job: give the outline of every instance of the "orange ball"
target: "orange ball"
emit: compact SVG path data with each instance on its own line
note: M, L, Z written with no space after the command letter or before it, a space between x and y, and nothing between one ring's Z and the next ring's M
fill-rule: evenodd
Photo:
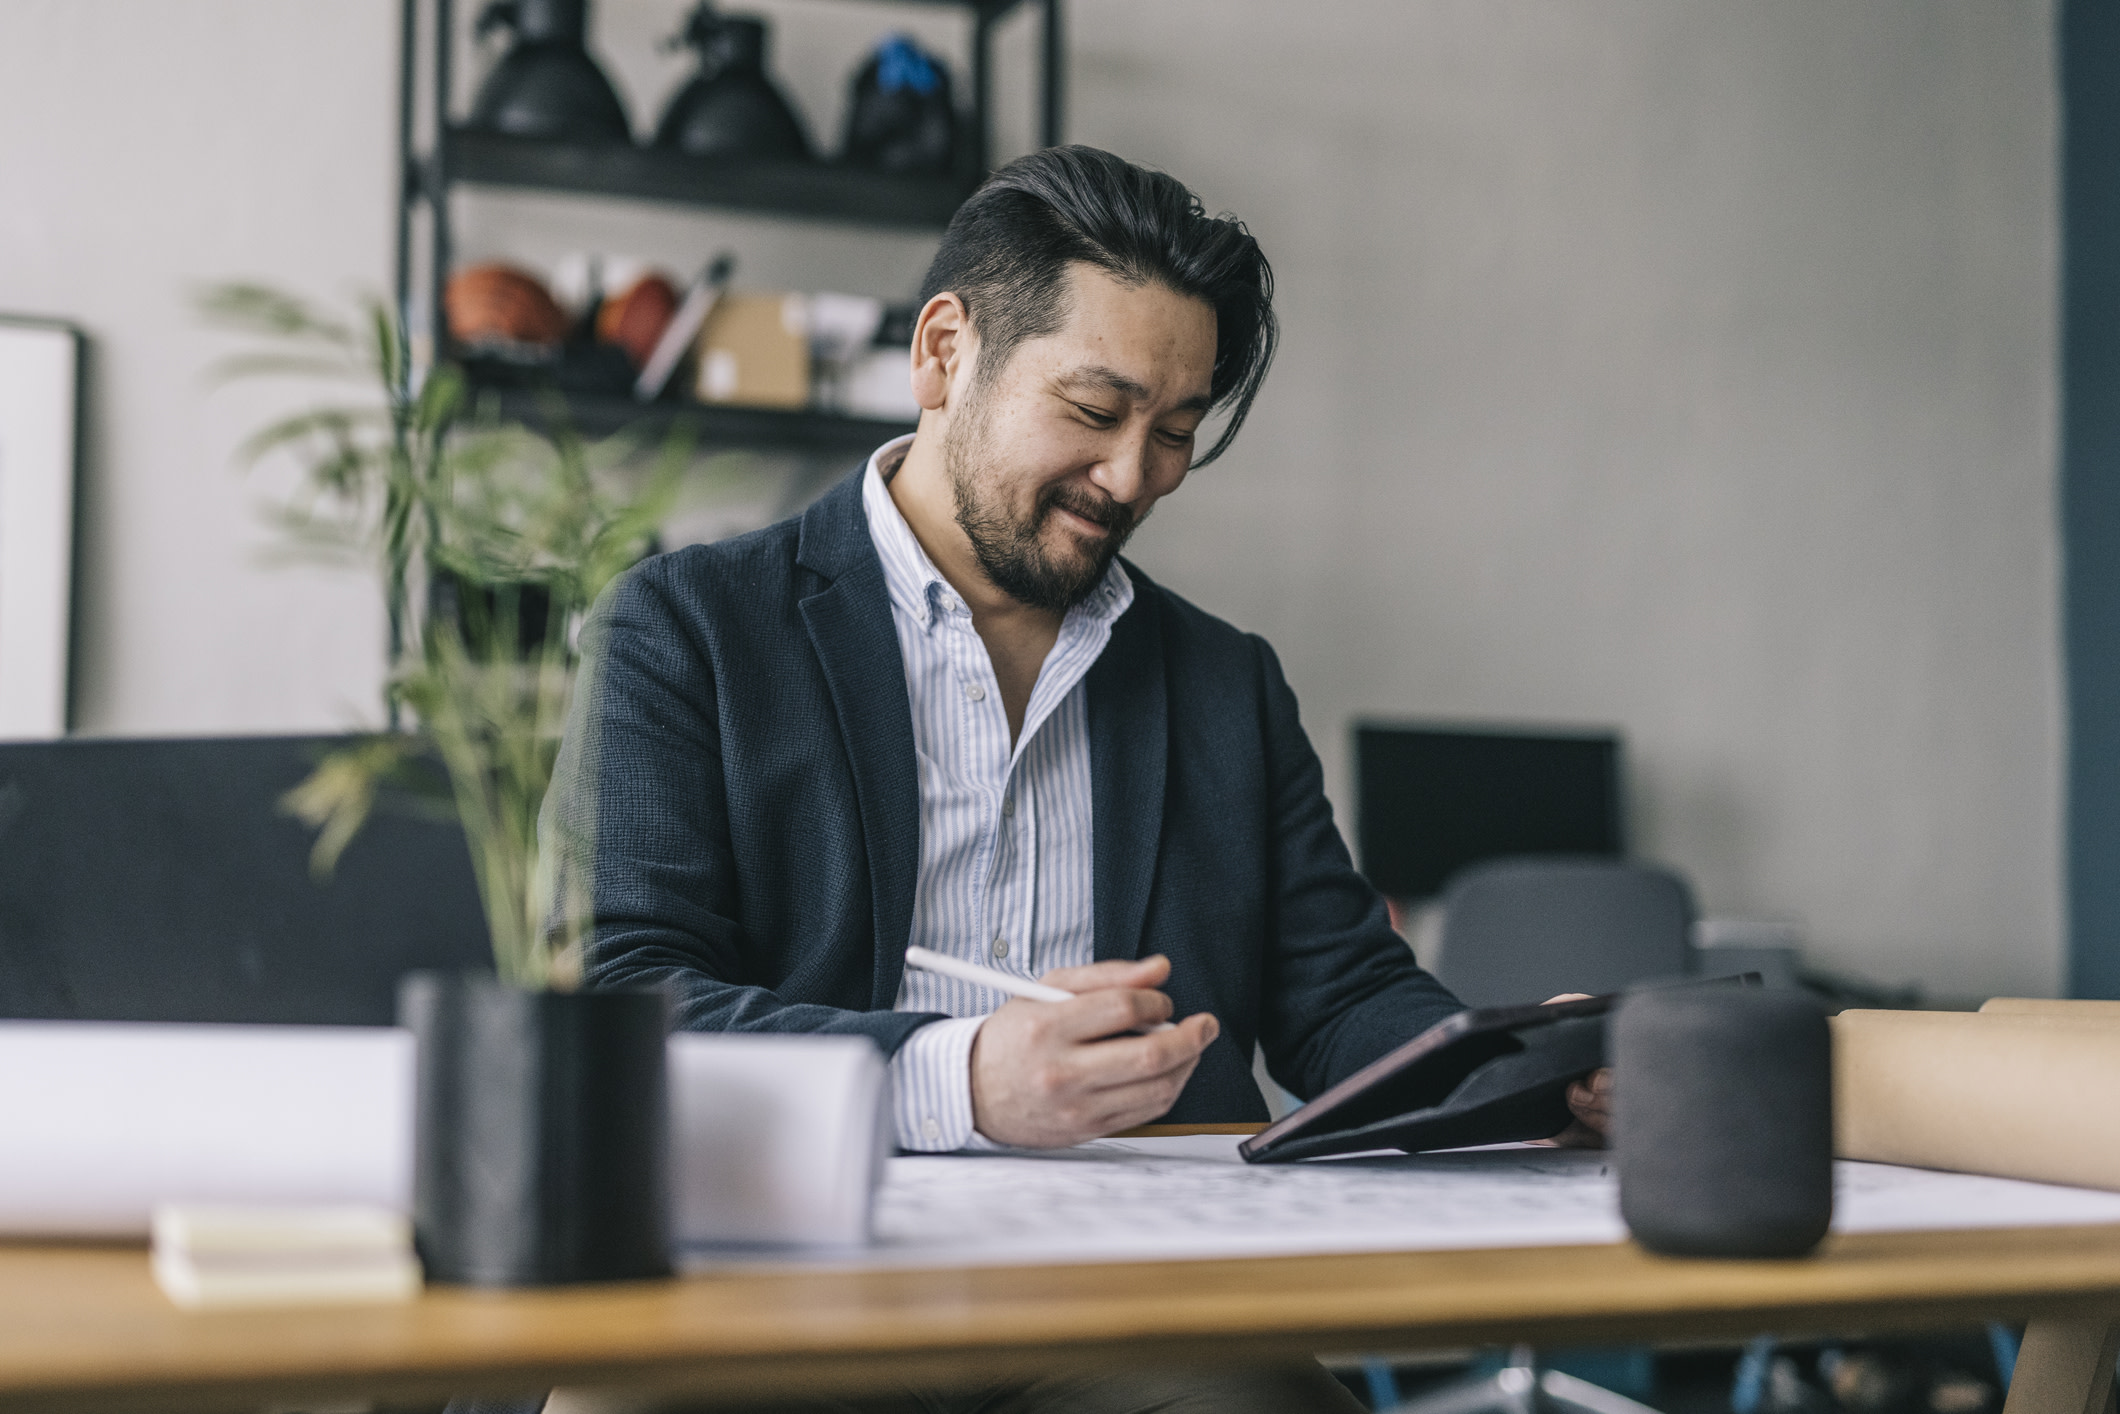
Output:
M444 290L444 306L451 338L466 346L498 342L554 349L564 340L568 319L543 283L535 276L514 266L495 262L463 267L452 275Z
M646 364L677 310L681 295L673 283L658 272L642 276L617 295L607 298L599 308L594 331L598 341L617 345L624 350L636 369Z

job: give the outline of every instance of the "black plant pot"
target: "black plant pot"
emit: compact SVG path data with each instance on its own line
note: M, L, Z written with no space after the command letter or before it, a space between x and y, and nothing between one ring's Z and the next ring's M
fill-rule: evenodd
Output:
M400 983L400 1020L417 1038L414 1219L418 1248L429 1280L488 1286L518 1286L651 1278L669 1273L666 1073L667 997L658 990L565 993L522 991L483 973L411 973Z

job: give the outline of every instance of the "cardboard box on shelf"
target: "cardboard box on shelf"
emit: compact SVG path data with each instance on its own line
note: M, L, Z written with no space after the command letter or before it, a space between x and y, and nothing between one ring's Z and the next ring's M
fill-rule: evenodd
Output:
M760 407L804 408L810 401L810 354L806 300L803 295L773 292L726 292L718 299L701 330L698 342L696 393L702 402Z

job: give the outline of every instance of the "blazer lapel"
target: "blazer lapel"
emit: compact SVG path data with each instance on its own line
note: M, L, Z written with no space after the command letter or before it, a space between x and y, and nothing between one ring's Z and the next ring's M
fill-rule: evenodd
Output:
M1114 626L1111 638L1085 679L1091 754L1095 958L1129 960L1139 956L1146 909L1160 843L1164 802L1168 724L1165 675L1156 590L1136 573L1136 600Z
M858 472L805 514L797 560L832 579L827 589L801 600L801 613L827 682L854 778L873 904L876 945L871 1004L874 1009L889 1010L896 1002L912 920L919 854L919 805L917 764L905 678L881 566L869 539Z

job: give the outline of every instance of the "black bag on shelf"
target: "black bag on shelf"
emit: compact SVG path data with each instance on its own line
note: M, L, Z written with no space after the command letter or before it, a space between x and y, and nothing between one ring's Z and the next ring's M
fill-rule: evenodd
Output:
M955 162L959 121L952 99L949 72L944 64L903 35L894 35L884 40L853 78L843 151L846 163L896 174L948 173Z

